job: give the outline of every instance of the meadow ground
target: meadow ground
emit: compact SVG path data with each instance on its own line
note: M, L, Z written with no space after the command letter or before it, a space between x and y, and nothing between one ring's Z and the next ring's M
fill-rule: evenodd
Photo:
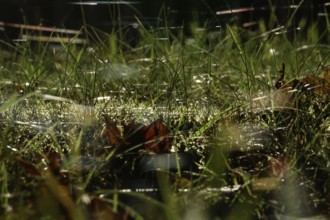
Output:
M70 43L39 43L27 41L13 44L2 42L2 51L0 55L1 98L0 113L1 126L0 141L0 186L1 218L6 219L219 219L281 219L285 216L325 218L329 211L329 98L330 90L328 30L320 31L315 24L298 29L284 26L272 28L260 21L258 31L246 30L234 24L208 31L192 24L192 36L186 37L178 32L174 35L169 28L148 30L139 24L140 41L132 48L123 40L125 33L116 30L112 33L86 32L85 36L89 43L81 45ZM104 115L117 125L120 133L123 126L133 121L147 125L161 118L168 128L171 139L171 159L175 164L172 169L152 170L145 171L146 163L158 155L150 155L146 152L136 152L128 148L124 150L109 145L101 135L105 124ZM186 158L190 165L186 167L180 167L180 157ZM287 31L294 33L292 38L288 39Z

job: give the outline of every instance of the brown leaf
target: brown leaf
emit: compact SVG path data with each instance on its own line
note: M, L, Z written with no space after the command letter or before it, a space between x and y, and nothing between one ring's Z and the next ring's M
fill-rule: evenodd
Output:
M95 197L91 199L91 203L89 205L89 210L92 216L92 219L95 220L125 220L128 218L127 214L122 214L114 212L113 207L107 201L97 197Z
M109 145L118 147L120 153L126 150L135 151L145 150L149 152L158 153L170 153L171 141L169 137L169 130L163 121L164 120L159 119L155 121L148 126L141 123L136 123L134 120L127 124L123 124L123 136L121 136L121 133L115 122L111 121L108 117L105 117L106 121L106 125L102 132L102 136L106 138Z
M156 120L156 121L149 125L145 132L145 146L146 150L151 151L157 153L170 153L171 141L169 137L169 130L165 124L161 119Z
M110 146L115 146L119 144L122 140L121 138L121 134L120 130L117 126L115 122L108 117L109 116L104 115L105 119L106 126L104 128L101 135L106 138L107 141Z
M59 154L54 152L50 152L50 154L49 152L47 156L48 158L48 165L49 169L52 173L54 175L60 175L61 169L61 158Z
M26 173L34 177L39 177L41 176L41 172L39 170L35 165L30 162L23 159L19 157L16 157L15 159L24 169Z
M285 66L286 65L282 64L282 70L280 70L281 75L279 79L277 80L275 84L275 88L280 90L281 94L281 100L289 100L289 102L294 106L295 96L293 92L293 91L308 92L306 97L311 97L311 95L329 95L330 93L330 71L327 67L323 70L323 74L320 76L308 75L301 79L294 79L287 83L284 81L285 73ZM289 103L285 104L288 105Z

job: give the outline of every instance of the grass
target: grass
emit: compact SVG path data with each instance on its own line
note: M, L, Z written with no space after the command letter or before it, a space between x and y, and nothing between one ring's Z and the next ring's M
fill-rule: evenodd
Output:
M1 219L31 218L50 219L125 219L128 215L135 219L153 218L162 219L208 219L263 219L267 216L286 215L297 216L327 214L329 207L329 148L328 91L324 94L302 90L293 93L294 99L273 86L280 77L281 64L285 63L285 80L301 79L307 75L319 76L328 65L329 47L320 40L328 34L328 30L320 34L315 26L307 27L307 36L297 31L293 40L289 40L284 29L270 28L260 20L260 32L241 29L237 24L229 25L220 31L208 31L198 28L192 29L192 36L187 38L181 34L173 35L169 29L147 29L139 24L140 41L136 47L131 47L118 37L126 34L117 29L111 34L96 30L90 35L91 43L84 46L65 43L58 45L23 42L12 45L2 42L6 52L0 55L1 96L0 117L1 122L0 153ZM144 178L159 184L160 193L151 192L141 193L122 190L123 182L137 182L142 180L133 173L138 166L117 156L111 147L107 146L101 136L104 124L103 113L122 123L133 120L147 124L160 117L164 119L174 138L173 153L189 153L198 167L192 174L179 169L178 173L160 172L149 174ZM278 103L288 97L289 103ZM62 158L61 166L56 162L58 157ZM323 87L329 86L325 78Z

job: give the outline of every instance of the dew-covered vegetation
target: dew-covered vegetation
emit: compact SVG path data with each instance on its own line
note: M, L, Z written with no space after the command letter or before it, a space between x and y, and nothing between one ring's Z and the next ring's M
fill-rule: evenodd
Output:
M134 46L126 42L125 28L114 28L111 33L83 28L74 38L84 36L85 40L82 44L64 40L54 32L53 37L58 37L58 43L31 41L1 42L0 65L0 189L1 219L263 219L278 219L306 217L313 219L327 219L329 211L329 156L329 134L330 128L329 113L330 75L328 28L321 31L314 25L306 25L304 20L293 22L294 14L284 26L276 26L276 17L258 21L258 28L249 29L234 21L224 26L208 28L192 23L190 36L186 36L180 27L147 28L137 19L134 27L140 37ZM160 137L159 143L171 148L170 152L150 150L148 143L134 143L142 135L145 141L152 130ZM125 129L133 129L132 134Z

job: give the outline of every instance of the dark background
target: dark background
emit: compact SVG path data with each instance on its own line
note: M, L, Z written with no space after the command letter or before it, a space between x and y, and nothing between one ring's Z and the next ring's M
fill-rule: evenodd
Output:
M183 25L187 28L191 21L197 21L202 25L207 22L211 26L221 25L234 20L242 23L262 19L267 20L270 15L271 9L275 7L277 25L281 25L285 23L294 10L291 6L295 4L298 5L302 0L274 0L270 1L266 0L164 0L140 0L138 4L112 4L86 5L85 6L72 4L73 1L65 0L0 0L0 21L8 23L15 23L50 26L63 27L71 29L80 29L83 25L87 25L99 28L105 31L110 31L115 25L119 25L123 26L132 24L136 20L135 16L139 18L146 27L156 27L165 26L165 20L167 25L179 26ZM310 22L317 21L325 9L325 4L326 0L305 0L297 12L296 15L297 20L304 17ZM217 16L215 12L232 9L243 8L246 7L254 7L254 11L239 13L235 14L235 20L232 14ZM77 0L77 2L85 3L88 1L81 1Z

